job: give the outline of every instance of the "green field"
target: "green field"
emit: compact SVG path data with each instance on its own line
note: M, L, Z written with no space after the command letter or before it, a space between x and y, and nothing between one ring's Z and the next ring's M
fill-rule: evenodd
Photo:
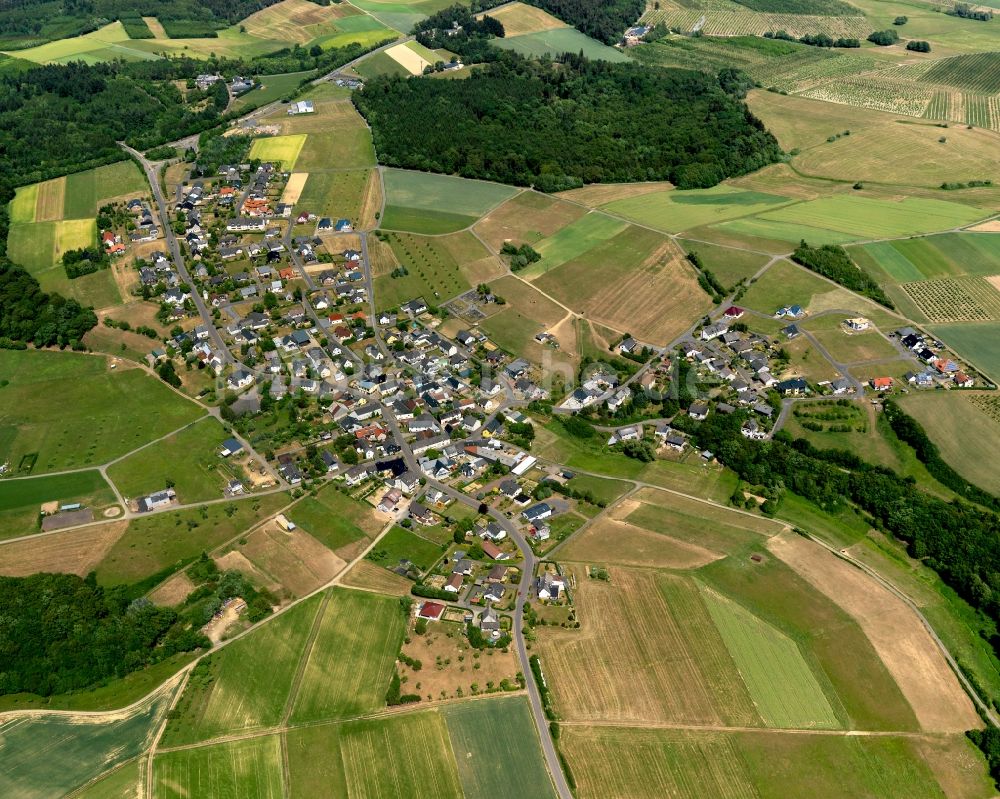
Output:
M723 184L709 189L665 191L614 201L602 207L608 211L669 233L675 233L702 225L749 215L774 208L790 202L788 198L772 194L743 190Z
M499 184L450 176L386 168L383 172L384 179L386 208L381 226L389 229L431 234L456 231L469 226L479 217L516 193L517 189Z
M735 219L714 225L707 229L725 234L729 240L734 236L739 237L748 237L766 242L788 242L787 252L791 252L793 246L804 238L814 246L829 244L845 244L863 237L811 226L778 221L757 216ZM785 248L769 245L768 250L778 253Z
M333 485L328 485L319 491L316 497L307 496L294 505L285 515L330 549L335 550L367 537L374 536L383 526L375 517L370 506L357 502L340 491Z
M154 796L158 799L191 799L195 797L212 797L216 799L283 799L283 785L281 743L279 734L160 754L154 759Z
M404 633L404 620L399 602L395 599L368 593L333 588L303 671L290 718L296 722L349 718L384 707L386 694Z
M10 224L34 223L36 219L36 206L40 183L20 187L16 189L14 198L9 204L8 209Z
M464 292L472 287L460 269L463 264L489 258L489 251L469 232L463 231L452 235L433 237L402 233L387 233L388 242L399 263L406 268L408 274L397 277L386 274L377 275L374 284L377 309L394 308L415 297L422 297L433 306Z
M290 501L288 493L278 493L207 505L201 508L151 514L132 519L124 535L115 544L96 570L98 581L104 585L130 584L156 577L154 584L166 577L169 572L192 561L202 552L211 550L276 512Z
M218 454L221 443L227 436L222 424L213 418L205 418L163 440L141 450L114 464L108 471L109 476L125 497L133 498L162 489L169 482L174 483L180 503L190 503L220 498L231 475L224 460Z
M170 747L208 740L213 738L276 726L282 721L299 663L307 654L307 640L322 599L317 596L296 606L208 658L208 666L203 660L192 675L161 740L163 746Z
M409 560L422 572L428 570L442 554L442 547L422 537L418 534L397 526L392 529L378 541L376 545L366 557L376 563L393 570L401 560Z
M141 785L140 760L136 759L105 776L76 796L82 799L141 799Z
M1000 238L997 234L961 232L865 245L860 249L869 255L883 274L875 274L876 279L900 283L967 275L984 276L1000 273Z
M42 503L58 500L61 503L78 503L96 509L115 503L116 497L98 470L88 470L74 473L38 477L29 479L0 481L0 539L37 532L36 520Z
M37 797L62 796L82 786L106 771L138 755L149 746L172 699L172 691L162 691L121 718L102 721L99 716L92 721L64 716L42 716L14 719L0 725L0 739L3 743L3 767L0 771L0 794L7 799L33 799Z
M370 14L384 24L408 35L412 30L414 25L430 15L453 4L448 0L415 0L411 2L404 0L359 0L354 5Z
M281 169L290 170L294 167L299 154L306 142L307 134L292 134L286 135L257 138L253 141L248 158L281 164Z
M626 62L631 60L621 51L603 44L587 36L574 28L565 27L497 39L494 44L503 49L511 50L525 56L537 58L547 54L555 57L563 53L582 53L591 60L603 60L613 62Z
M741 301L742 305L766 314L772 314L781 307L798 304L807 309L814 295L833 290L833 286L814 274L787 261L778 261L767 270L762 277L752 284Z
M367 57L356 65L353 69L363 78L369 80L381 75L408 77L409 73L400 63L384 52L377 52Z
M505 796L529 796L535 799L548 799L554 795L528 704L523 697L510 697L448 705L443 711L465 799L494 799ZM504 757L498 757L497 752L503 752Z
M701 593L710 615L738 669L765 724L775 727L831 729L839 726L838 720L820 685L793 640L731 600L709 590Z
M577 475L568 483L569 487L577 491L582 491L590 492L596 500L610 505L632 487L628 482L587 475Z
M293 132L309 134L298 156L295 167L299 171L314 172L375 166L376 161L371 134L363 119L350 102L336 95L329 97L321 89L303 94L305 98L315 100L316 114L291 117L287 124Z
M931 325L928 329L936 336L957 352L959 356L965 358L995 382L1000 384L1000 349L995 345L1000 338L1000 323L994 322L984 323L946 324Z
M193 403L181 398L160 381L140 370L110 371L105 358L72 353L0 350L0 371L10 383L0 389L0 458L9 462L15 474L23 456L38 453L33 473L70 469L107 462L192 421L202 415L201 409Z
M95 217L99 208L113 198L148 192L148 185L144 176L137 165L130 160L120 162L69 175L67 179L65 198L64 218L69 219Z
M115 21L95 31L81 36L53 41L30 48L16 51L16 57L40 64L51 63L60 63L64 64L76 61L92 64L117 59L129 61L152 60L159 57L151 53L132 46L134 42L129 38L120 21Z
M553 235L540 242L535 248L543 258L522 271L521 275L526 278L533 279L558 266L583 255L593 248L617 235L628 227L626 223L598 212L591 212L564 227Z
M315 214L333 219L346 218L357 223L370 177L372 171L363 169L310 173L296 207Z
M687 252L694 252L698 254L705 265L726 288L735 286L739 281L751 277L768 262L768 256L758 253L698 242L679 239L678 244Z
M258 76L258 86L234 100L229 109L238 113L251 107L257 107L272 102L292 93L299 85L303 79L314 74L310 71Z

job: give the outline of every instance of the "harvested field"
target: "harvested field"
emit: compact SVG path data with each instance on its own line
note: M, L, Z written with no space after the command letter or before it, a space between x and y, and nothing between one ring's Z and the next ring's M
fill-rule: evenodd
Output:
M281 202L288 204L294 204L298 202L308 178L308 173L300 172L291 174L282 193Z
M25 576L39 572L71 573L83 577L93 570L127 529L128 523L123 521L104 524L96 524L82 529L52 534L4 545L0 551L0 576Z
M412 585L411 581L377 565L367 560L361 559L343 577L340 582L345 586L358 588L392 596L408 596Z
M35 220L39 222L61 220L64 216L64 209L67 181L65 177L61 177L38 184L38 194L36 203Z
M596 184L559 193L555 195L590 207L596 208L615 201L668 190L672 188L672 184L665 182L650 182L646 183Z
M325 23L332 31L334 21L354 11L344 9L339 5L319 6L306 0L284 0L255 13L243 20L242 24L250 35L262 39L304 44L315 38L318 34L316 28L321 28Z
M490 14L504 25L505 36L511 37L551 29L566 27L566 23L535 7L526 5L520 2L514 2Z
M929 634L912 611L899 599L862 572L813 543L791 534L772 537L767 547L816 588L840 606L859 623L912 707L923 730L938 732L957 732L980 727L981 723L972 705Z
M540 663L560 715L569 720L638 723L674 722L678 723L756 725L760 722L749 695L699 595L697 587L690 579L656 572L612 568L610 584L587 578L582 570L577 571L576 609L581 628L572 631L543 628L538 629Z
M399 64L412 75L421 75L425 67L431 65L428 61L414 50L408 47L406 43L403 43L390 48L383 52Z
M506 240L517 244L528 243L533 244L554 234L587 213L586 209L577 204L561 201L553 197L532 191L525 191L490 212L475 224L474 231L497 252Z
M296 597L305 595L328 582L346 566L345 562L308 533L298 529L287 533L274 524L268 524L251 534L244 545L240 545L240 551L265 573L274 577L291 595Z
M148 596L149 600L155 604L163 606L173 606L181 604L194 589L195 585L183 570L176 573L151 592Z

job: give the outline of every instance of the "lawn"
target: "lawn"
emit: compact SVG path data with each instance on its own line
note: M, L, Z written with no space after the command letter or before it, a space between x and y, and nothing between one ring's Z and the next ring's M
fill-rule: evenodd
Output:
M751 285L741 301L742 305L765 314L772 314L781 307L797 304L807 309L814 295L833 290L833 286L825 280L803 268L783 260L775 263L755 282Z
M333 485L328 485L319 491L316 497L307 496L294 505L286 515L331 550L336 550L367 537L372 537L384 526L375 516L371 506L354 500L340 491Z
M153 579L153 585L166 577L169 572L189 563L202 552L211 550L273 514L289 502L290 498L285 492L207 505L194 509L152 514L132 519L127 530L96 569L98 581L103 585L130 584Z
M517 189L499 184L450 176L396 169L385 169L383 173L386 197L386 213L382 223L385 228L405 230L417 233L438 233L459 230L470 225L480 216L517 193Z
M420 536L419 529L413 532L397 526L391 529L386 535L379 539L375 546L366 557L376 563L392 570L403 560L407 560L414 564L421 572L427 572L443 553L441 546Z
M105 358L73 353L0 350L0 372L9 383L0 390L0 451L16 474L23 456L37 455L33 473L70 469L107 462L197 419L204 412L196 405L178 396L159 380L138 369L110 372Z
M292 134L286 135L256 138L253 142L249 154L249 158L281 164L283 170L292 170L307 139L307 134Z
M497 39L494 44L503 49L507 49L531 58L537 58L549 53L553 58L563 53L582 53L591 60L603 60L611 62L626 62L631 60L621 51L603 44L570 27L561 27Z
M282 757L280 735L270 735L203 747L158 754L153 763L154 796L158 799L184 799L200 796L222 799L283 799Z
M390 597L345 589L331 589L330 597L318 626L314 642L305 664L292 708L291 721L300 722L349 718L384 707L386 693L404 635L405 621L399 601Z
M698 254L707 269L726 287L733 287L740 281L751 277L769 261L768 256L753 252L694 241L679 239L678 244L687 252L694 252Z
M110 467L107 473L125 497L133 498L159 490L169 483L174 484L180 503L193 503L222 497L225 486L232 477L231 471L225 468L225 462L218 453L221 443L227 437L224 427L215 418L205 418L164 439L129 456Z
M596 246L611 239L628 227L626 223L598 212L591 212L563 227L553 235L540 242L535 248L543 258L520 273L522 277L533 279L558 266L583 255Z
M149 746L170 703L172 692L161 692L119 718L86 720L67 716L42 716L12 719L0 725L0 737L3 741L4 766L0 771L0 794L7 799L32 799L43 796L63 796L81 787L105 771L138 755Z
M1000 383L1000 349L995 345L1000 338L1000 322L988 322L986 323L946 324L933 325L929 327L932 333L955 350L959 356L968 360L972 365L981 370L994 381Z
M191 678L164 732L161 742L166 748L274 726L281 723L300 661L308 654L307 641L322 599L317 596L296 606L210 657L206 669L201 665Z
M46 502L57 501L63 504L78 502L84 506L98 509L116 502L115 495L97 469L78 472L16 480L0 480L0 539L36 532L36 526L41 504Z
M776 195L744 190L724 185L720 185L709 189L693 190L670 190L614 201L603 206L605 210L669 233L675 233L702 225L749 215L774 208L790 202L789 198Z
M296 207L321 217L325 216L333 219L346 218L358 224L363 211L365 197L372 172L366 169L321 172L310 172Z
M710 614L754 701L756 707L766 725L776 727L834 729L840 726L833 709L795 642L776 628L757 617L735 602L711 591L701 593Z
M533 720L526 700L522 697L507 697L448 705L443 711L463 790L467 799L493 799L499 796L530 796L536 799L546 799L554 796ZM498 749L504 752L507 760L518 765L512 770L504 759L495 757Z
M399 264L405 268L408 274L395 277L384 273L375 275L375 295L379 309L395 307L413 298L422 297L430 304L436 305L468 290L471 286L461 270L462 264L489 258L489 251L470 233L465 231L451 235L430 237L403 233L386 233L388 242Z

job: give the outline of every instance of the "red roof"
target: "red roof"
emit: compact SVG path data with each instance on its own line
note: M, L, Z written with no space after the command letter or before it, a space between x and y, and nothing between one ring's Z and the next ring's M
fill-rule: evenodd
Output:
M481 544L484 553L492 559L497 559L497 557L503 554L502 550L491 542L486 541Z
M877 389L884 388L890 388L893 384L893 379L890 377L879 377L873 379L872 382L873 387Z
M426 619L437 620L440 618L445 609L445 605L432 601L428 601L423 603L419 611L419 616Z
M740 316L744 313L743 309L736 306L731 306L723 313L727 317L736 317Z
M279 276L283 279L292 279L295 274L294 270L291 268L287 268L279 271Z
M102 240L105 242L113 242L115 238L114 232L110 230L107 230L102 233Z

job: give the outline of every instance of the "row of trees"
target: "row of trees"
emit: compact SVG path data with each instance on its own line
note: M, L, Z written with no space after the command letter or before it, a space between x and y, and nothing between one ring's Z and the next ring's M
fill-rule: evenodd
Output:
M792 260L819 274L824 276L891 309L895 306L877 282L873 278L856 266L845 249L837 245L826 245L816 248L810 246L803 240L793 253Z
M415 81L386 76L371 81L352 98L371 126L381 160L389 165L482 178L554 192L592 182L669 180L681 188L709 187L730 176L746 174L781 158L777 141L737 98L726 93L714 77L688 71L652 69L636 64L612 64L568 54L560 58L560 69L506 52L462 81Z

